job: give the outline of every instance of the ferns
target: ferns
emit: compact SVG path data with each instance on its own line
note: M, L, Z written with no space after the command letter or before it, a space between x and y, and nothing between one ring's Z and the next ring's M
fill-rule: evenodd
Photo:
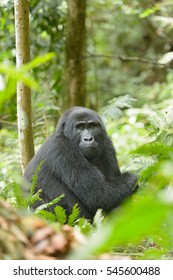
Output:
M66 223L71 226L74 226L79 216L80 212L80 210L77 204L74 205L71 213L69 216L66 214L66 210L61 206L59 205L54 207L54 213L50 213L49 211L42 209L45 208L50 207L50 203L49 203L42 205L36 209L35 214L36 214L45 218L51 221L57 221L61 224L66 224ZM62 195L55 199L59 201L60 201L60 199L65 195ZM54 203L55 200L51 202L51 206L52 206L52 202Z
M122 96L115 98L114 98L108 102L108 105L101 109L101 114L103 118L116 119L117 119L123 115L122 110L126 108L131 108L133 103L136 101L135 99L130 97L129 95L124 95L126 96Z
M168 145L173 145L173 125L172 120L169 115L170 114L165 113L155 112L148 118L150 123L150 126L147 127L147 130L149 137L153 137L155 142L156 141Z
M55 216L56 218L59 223L64 224L66 223L67 217L65 209L61 206L57 206L54 208Z
M75 204L72 210L72 213L69 215L68 222L69 225L73 226L75 222L79 216L80 212L80 210L77 204Z
M0 193L0 200L7 200L17 208L21 208L22 207L27 208L31 206L35 201L40 200L39 195L40 191L36 192L37 193L30 192L29 195L26 193L26 189L22 188L22 186L18 183L15 181L11 181L13 182L8 182L5 187L4 187Z
M131 152L134 156L141 157L147 160L147 164L142 170L140 176L140 180L144 180L147 181L147 184L152 183L152 185L156 190L162 188L166 187L171 185L172 177L172 171L168 171L173 169L173 134L172 123L169 119L165 114L155 113L150 119L150 124L147 128L149 138L152 137L152 141L139 147Z
M58 205L54 206L55 204L59 203L61 199L66 195L63 194L48 203L44 203L36 209L34 213L39 216L43 217L52 222L58 221L61 225L62 224L68 223L71 227L75 224L77 219L79 218L80 210L77 204L74 205L71 213L68 218L65 210L62 206ZM29 194L26 194L26 190L23 190L23 189L20 184L14 181L7 184L0 193L0 200L7 200L17 208L29 208L34 203L38 200L40 200L39 193L40 195L41 190L37 191L39 192L34 193L34 187L36 180L34 180ZM50 207L54 207L54 213L50 212L51 211L45 210Z
M158 159L173 159L173 147L171 146L165 145L164 143L158 142L154 141L156 142L153 142L143 145L132 152L134 153L134 154L146 156L146 157L150 156L154 156Z

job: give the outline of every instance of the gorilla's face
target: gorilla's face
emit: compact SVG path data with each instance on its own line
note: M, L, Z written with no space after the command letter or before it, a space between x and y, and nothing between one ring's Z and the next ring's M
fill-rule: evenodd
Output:
M78 143L79 147L82 151L82 152L87 159L92 159L93 157L97 157L100 151L100 140L99 142L101 135L101 126L99 122L91 119L92 120L85 120L79 121L75 123L75 133L76 137L78 134Z
M79 108L77 111L75 108L75 112L71 111L68 116L67 115L66 121L64 124L64 135L79 147L85 157L86 158L90 160L97 158L101 153L103 149L106 132L103 124L100 118L94 111L84 108Z

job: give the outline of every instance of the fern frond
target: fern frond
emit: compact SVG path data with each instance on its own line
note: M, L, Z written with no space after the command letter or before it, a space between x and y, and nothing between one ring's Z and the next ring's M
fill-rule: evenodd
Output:
M26 201L23 195L23 192L21 186L14 181L10 184L10 186L13 192L13 196L15 200L15 205L18 207L26 207Z
M79 217L77 224L75 225L75 229L76 228L81 232L86 235L90 234L93 230L93 227L89 221L89 220L86 219L82 217L80 219Z
M26 199L26 202L27 206L31 206L32 205L37 201L39 200L42 201L41 197L40 199L40 194L42 191L40 188L36 193L32 194L31 192Z
M11 184L12 183L8 184L4 187L3 187L1 191L0 189L0 200L7 200L7 201L12 197L13 193L13 191L11 187Z
M172 122L170 118L167 114L159 112L155 112L154 114L150 115L149 119L150 125L151 126L146 127L147 132L149 137L154 137L155 141L165 143L163 144L169 145L173 145L173 137Z
M157 173L159 164L158 162L153 163L155 164L150 165L141 172L140 179L144 179L146 180L150 178L155 174Z
M123 96L111 99L108 103L108 105L101 109L101 115L102 115L107 118L114 119L116 119L122 116L122 109L126 108L131 108L133 103L137 100L133 98L132 98L128 95L124 95L126 96Z
M51 202L40 205L42 206L37 207L37 209L35 211L36 215L38 211L48 208L59 202L65 195L63 194L58 197L52 200Z
M37 187L37 182L38 174L44 162L44 159L38 166L36 169L36 171L35 171L33 176L32 177L32 181L30 193L33 194L35 193L36 185Z
M133 154L147 156L152 156L154 155L161 159L168 159L173 158L173 147L171 146L166 145L160 142L150 142L152 143L145 144L139 147L131 152Z
M67 219L67 217L65 209L61 206L56 206L54 209L54 210L56 217L57 221L62 224L65 224Z
M101 226L103 222L104 218L103 210L102 209L98 209L94 217L93 223L96 228L99 229Z
M40 217L46 218L47 219L52 222L55 222L56 220L56 216L52 213L46 210L41 210L37 211L36 215Z
M80 212L80 209L78 205L79 204L75 204L73 207L72 212L69 216L68 220L68 224L71 226L73 226L75 222L79 216Z

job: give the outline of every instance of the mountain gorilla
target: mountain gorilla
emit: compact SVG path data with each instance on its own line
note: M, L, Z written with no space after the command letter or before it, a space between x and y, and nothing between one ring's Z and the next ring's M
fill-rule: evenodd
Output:
M47 203L62 194L66 194L59 203L66 209L67 214L71 213L72 207L77 203L81 210L80 215L86 218L92 219L99 207L107 212L113 209L121 203L124 199L130 195L136 187L137 177L129 172L121 174L117 161L113 145L106 132L104 124L98 114L92 110L81 107L74 107L65 112L60 119L55 132L41 147L37 154L33 158L30 162L26 170L25 175L26 180L32 182L32 177L38 166L42 162L41 168L38 174L36 191L41 188L41 197L44 203ZM34 207L38 207L41 203L37 201Z

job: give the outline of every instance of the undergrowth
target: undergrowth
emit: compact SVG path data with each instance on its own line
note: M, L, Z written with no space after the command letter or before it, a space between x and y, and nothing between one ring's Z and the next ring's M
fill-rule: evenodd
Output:
M47 220L51 223L68 224L74 227L87 236L88 240L87 245L72 253L71 258L86 259L107 252L111 253L112 255L121 254L130 256L136 259L172 259L173 235L173 224L172 220L173 210L173 138L173 124L172 119L169 113L159 112L151 110L149 116L144 116L144 112L138 112L135 121L135 125L140 123L142 116L145 120L145 128L147 137L143 143L130 152L131 158L135 163L136 169L139 176L139 190L133 197L126 201L105 218L100 208L92 221L80 217L80 209L78 205L74 205L71 214L67 215L65 210L60 204L63 194L54 200L46 204L43 201L42 205L35 210L34 214ZM14 181L6 181L5 186L0 193L0 199L8 200L17 208L25 208L32 212L32 206L39 197L40 191L35 193L37 175L39 170L37 170L33 178L33 182L29 192L23 189L21 183ZM113 126L109 126L109 135L116 137L116 130ZM46 208L53 207L54 211L50 213ZM127 122L127 116L124 116L124 122ZM126 133L126 131L121 131L121 133ZM128 130L130 125L128 122Z

